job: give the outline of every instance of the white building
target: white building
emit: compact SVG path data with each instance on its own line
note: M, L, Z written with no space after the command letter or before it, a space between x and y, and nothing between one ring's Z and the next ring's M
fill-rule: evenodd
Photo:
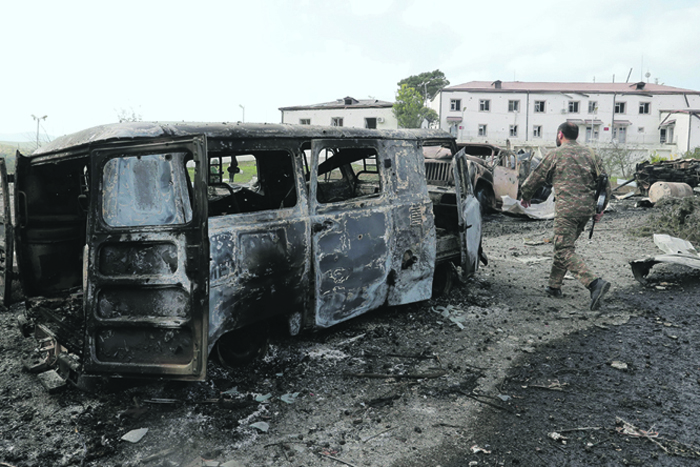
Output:
M681 155L700 146L700 91L696 91L649 83L545 83L473 81L443 89L431 104L440 116L440 128L450 132L461 142L486 142L501 145L510 143L512 147L553 147L557 128L564 121L575 122L579 127L579 141L595 145L615 144L627 147L644 155L655 152L662 156Z
M398 123L392 111L393 103L374 99L357 100L351 97L346 97L335 101L313 105L286 107L278 108L281 112L281 122L291 124L321 125L330 126L342 126L359 128L398 129Z

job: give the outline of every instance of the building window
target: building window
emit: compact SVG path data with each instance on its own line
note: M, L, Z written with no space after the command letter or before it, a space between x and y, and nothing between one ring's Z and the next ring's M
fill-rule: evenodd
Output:
M547 101L535 101L534 104L534 112L537 113L544 113L545 111L545 102Z
M643 133L645 132L645 128L643 127L638 127L638 133Z
M588 104L588 113L596 113L598 107L597 102L598 101L589 101Z
M365 118L365 128L370 129L376 129L377 127L377 118Z
M536 138L541 138L542 136L542 126L534 126L533 129L533 137Z
M331 119L331 126L337 126L342 127L343 125L343 118L341 117L335 117Z
M595 127L593 131L593 135L591 139L591 127L587 127L586 130L586 137L585 141L588 142L599 139L599 132L598 127Z
M519 112L519 100L509 100L508 105L508 112Z
M485 124L479 124L478 129L478 136L487 136L487 125Z
M660 143L662 144L669 143L667 144L672 144L674 135L673 134L673 127L668 127L666 128L661 128L660 131Z
M450 110L453 111L461 111L461 99L452 99L450 102Z
M518 127L517 125L510 125L510 137L517 137Z
M483 99L479 101L479 110L485 112L486 112L490 111L490 100L487 100Z
M568 112L571 113L579 113L579 101L569 101L568 104Z
M639 105L639 114L650 114L650 103L648 102L640 102Z
M615 108L614 113L617 114L624 114L626 110L626 103L624 102L616 102L615 104Z
M299 119L299 124L302 125L309 125L311 124L311 120L309 119Z

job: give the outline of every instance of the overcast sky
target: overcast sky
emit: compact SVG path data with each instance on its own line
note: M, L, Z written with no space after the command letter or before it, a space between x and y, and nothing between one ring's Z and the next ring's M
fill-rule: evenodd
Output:
M146 120L175 121L239 121L245 112L245 121L280 122L279 107L325 102L348 96L393 101L399 79L440 68L453 86L473 80L599 82L624 81L632 67L631 82L639 81L647 71L665 85L700 90L700 0L590 0L583 2L550 1L388 0L298 0L111 1L4 1L0 7L0 48L3 66L0 75L0 135L37 133L32 114L43 117L41 133L57 136L117 120L121 112L134 112Z

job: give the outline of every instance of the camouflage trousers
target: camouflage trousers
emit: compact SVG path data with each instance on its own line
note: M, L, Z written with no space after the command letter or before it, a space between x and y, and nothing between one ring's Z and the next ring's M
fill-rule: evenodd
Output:
M590 217L572 217L556 216L554 222L554 255L552 267L549 280L549 287L556 288L561 288L562 283L567 270L571 272L584 286L588 287L597 277L588 269L583 260L575 251L575 242L583 231L587 222Z

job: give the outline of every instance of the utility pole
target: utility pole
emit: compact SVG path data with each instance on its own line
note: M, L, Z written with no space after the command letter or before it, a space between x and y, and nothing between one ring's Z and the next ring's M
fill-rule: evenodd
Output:
M242 123L245 123L245 106L239 104L239 106L242 110Z
M40 122L41 120L45 120L47 118L47 114L41 117L37 117L33 114L31 115L34 120L36 120L37 124L36 142L37 150L39 147L39 140Z

